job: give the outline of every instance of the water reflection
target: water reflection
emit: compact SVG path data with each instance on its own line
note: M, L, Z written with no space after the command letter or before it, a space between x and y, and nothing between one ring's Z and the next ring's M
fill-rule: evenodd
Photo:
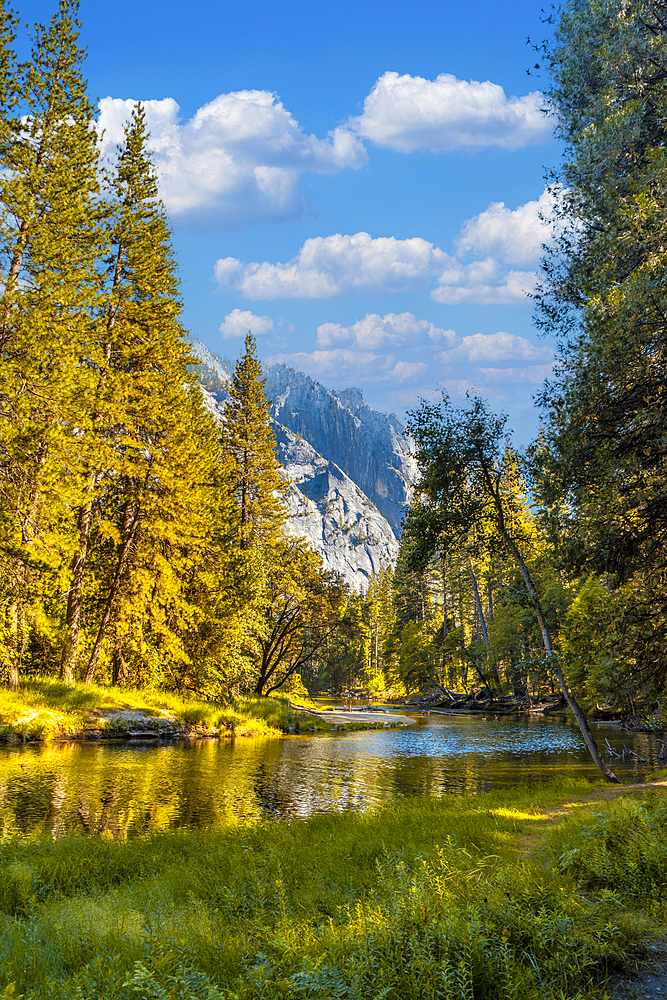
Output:
M576 726L566 721L540 718L446 717L429 715L410 728L317 736L297 736L279 740L243 740L234 744L209 741L193 744L122 743L37 745L0 749L0 826L5 836L59 836L73 832L123 838L150 830L211 827L235 818L306 816L319 812L363 809L389 797L485 790L565 775L598 777ZM640 780L659 765L660 741L648 735L629 736L611 727L599 727L596 735L601 743L606 736L614 749L630 748L646 760L628 756L625 762L613 759L613 767L624 781Z

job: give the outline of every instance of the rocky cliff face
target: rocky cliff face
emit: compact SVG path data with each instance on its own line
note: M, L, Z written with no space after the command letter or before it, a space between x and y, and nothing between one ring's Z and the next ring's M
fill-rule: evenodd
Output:
M374 410L368 405L360 389L331 390L303 373L283 365L276 365L266 371L266 391L268 398L273 400L272 414L279 423L302 436L322 455L340 467L362 490L388 521L396 535L400 534L402 517L417 475L416 463L411 454L411 443L402 424L394 414L387 415Z
M394 415L389 416L370 409L358 388L334 392L304 374L280 365L267 370L267 395L272 400L273 423L284 476L289 485L285 500L287 518L285 530L296 537L303 537L321 554L325 568L338 572L354 588L365 588L372 574L396 561L400 523L416 470L402 424ZM200 375L206 404L217 420L223 420L226 373L204 346L196 342L192 349L202 364Z
M321 455L304 439L281 425L275 424L279 458L283 466L283 474L290 485L285 501L288 516L286 530L295 537L305 537L313 548L322 555L325 568L336 571L351 585L357 588L366 586L372 574L393 563L398 556L398 542L388 522L361 490L338 466Z

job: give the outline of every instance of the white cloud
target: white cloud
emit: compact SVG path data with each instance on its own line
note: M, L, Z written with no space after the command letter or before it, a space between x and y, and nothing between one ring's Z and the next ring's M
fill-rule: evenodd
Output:
M513 367L505 368L496 368L488 367L480 368L488 381L505 385L527 383L533 385L540 384L553 373L553 363L549 364L538 364L520 368Z
M275 93L253 90L222 94L199 109L190 120L180 123L178 104L171 98L143 101L150 135L149 147L153 153L159 178L160 194L171 214L236 229L254 221L294 218L300 214L305 200L297 184L304 173L334 174L348 167L359 169L368 157L361 142L345 127L335 128L325 140L306 134ZM100 101L99 129L104 132L102 142L104 152L113 152L115 146L123 141L123 125L131 114L135 101L108 97Z
M534 291L537 279L535 272L510 270L505 272L498 262L491 257L465 265L451 257L449 265L438 278L438 287L432 290L431 299L445 305L466 303L511 305L526 302L528 295Z
M430 294L435 301L444 304L476 303L513 305L526 302L527 295L535 289L536 277L533 271L509 270L492 256L465 264L428 241L418 237L402 240L391 237L372 238L368 233L361 232L351 235L338 234L306 240L296 256L286 263L254 262L246 264L232 257L218 259L214 267L215 278L222 289L237 292L252 300L270 300L292 298L326 298L345 293L390 292L410 292L428 289L434 280L438 283ZM341 340L355 340L358 336L379 337L388 343L406 335L395 324L400 322L394 313L382 320L383 330L378 327L379 319L362 321L366 326L346 332L326 323L321 334L323 344Z
M500 331L492 334L479 333L461 338L458 344L451 349L439 353L438 357L442 362L449 363L466 361L478 365L485 362L493 362L519 360L537 363L553 359L553 350L546 346L536 346L526 338L506 332Z
M449 255L422 238L401 240L391 237L372 238L368 233L360 232L353 235L338 234L306 240L296 257L286 263L272 264L268 262L244 264L234 258L226 258L216 261L214 274L221 287L240 292L250 299L307 298L323 298L346 292L407 292L426 288L431 278L440 273L450 260Z
M274 331L274 324L272 318L268 316L258 316L247 310L241 310L236 308L226 316L219 329L224 339L243 337L250 331L255 337L265 335Z
M385 344L417 346L424 343L439 344L443 342L453 344L458 339L454 331L442 329L427 321L419 319L409 312L399 314L389 313L384 316L376 314L368 314L362 319L347 327L334 323L324 323L317 328L317 341L319 346L326 346L342 342L352 342L361 348L372 350Z
M427 364L419 362L396 361L393 354L381 355L368 351L337 348L338 349L282 354L267 359L267 364L285 364L301 370L314 377L340 381L348 381L362 379L368 382L397 382L402 383L423 377L428 368Z
M507 97L502 87L491 82L463 81L450 74L441 74L435 80L387 71L376 82L364 102L363 114L349 122L359 135L378 145L403 153L422 151L440 153L458 149L476 149L488 146L496 146L511 150L542 142L549 138L551 128L541 109L545 100L538 91L521 97Z
M491 255L509 264L534 264L542 254L542 245L550 243L551 229L549 223L545 221L554 207L554 195L546 188L539 199L527 202L512 211L502 202L491 203L487 209L464 224L457 241L457 246L460 253L474 252L478 254Z

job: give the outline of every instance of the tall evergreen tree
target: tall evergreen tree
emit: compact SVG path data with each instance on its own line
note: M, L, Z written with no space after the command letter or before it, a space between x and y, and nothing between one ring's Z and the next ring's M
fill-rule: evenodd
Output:
M95 588L101 598L90 597L89 612L95 627L84 679L92 682L110 635L117 647L133 635L132 650L150 668L151 649L161 648L162 658L182 655L178 627L186 608L184 589L189 564L203 537L208 506L201 496L213 479L217 452L217 432L212 418L203 409L200 391L188 369L190 351L180 321L181 304L169 226L157 194L157 185L147 145L144 110L137 105L128 124L112 187L114 196L107 275L107 301L100 330L102 362L98 371L91 417L87 500L80 510L78 546L72 568L81 607L81 581L91 537L92 499L97 503ZM72 664L72 629L76 616L69 615L69 648L65 646L63 664Z
M244 551L255 545L264 545L276 537L285 518L280 499L286 485L279 473L279 463L275 454L276 440L270 421L269 404L265 396L261 365L256 355L255 339L248 333L245 342L245 352L237 363L229 388L229 395L225 405L224 420L221 439L224 452L232 457L233 462L227 489L234 502L237 544Z
M3 9L0 18L3 111L0 134L0 259L2 292L0 298L0 472L2 516L0 543L5 564L3 655L12 686L16 686L29 623L36 624L53 608L57 587L52 587L52 608L44 607L48 576L57 574L73 508L77 505L81 484L78 466L80 402L92 385L88 357L99 287L98 260L104 237L99 224L97 164L98 153L94 117L82 75L84 52L78 44L79 27L76 0L60 0L59 9L49 26L36 25L30 59L12 72L12 16ZM39 568L39 583L30 590L35 567Z

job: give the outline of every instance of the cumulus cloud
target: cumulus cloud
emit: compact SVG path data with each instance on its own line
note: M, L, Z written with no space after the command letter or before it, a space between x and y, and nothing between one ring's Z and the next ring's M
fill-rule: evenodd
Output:
M451 305L465 303L509 305L525 302L529 294L534 291L537 279L535 272L514 270L506 271L492 258L465 264L451 258L448 266L438 278L438 286L431 291L431 298L438 303Z
M223 323L219 326L219 331L224 339L243 337L250 331L255 337L272 333L274 329L274 322L270 316L258 316L248 310L235 309L225 317Z
M333 323L322 324L317 329L317 341L319 346L326 346L342 342L352 342L362 349L373 350L383 345L418 346L422 344L454 344L458 339L454 331L440 328L428 321L419 319L409 312L399 314L389 313L384 316L376 314L367 314L364 318L349 326Z
M435 80L387 71L376 82L364 102L363 113L349 123L360 136L380 146L404 153L419 151L441 153L459 149L472 150L490 146L511 150L542 142L549 138L551 127L541 109L545 100L539 92L533 92L521 97L507 97L502 87L489 81L484 82L460 80L450 74L441 74Z
M519 360L533 363L544 362L553 358L553 350L546 346L536 346L526 338L506 332L501 331L491 334L479 333L461 338L455 346L438 354L439 361L450 363L466 361L478 365L488 362L513 361Z
M405 383L424 376L428 368L427 363L419 362L397 361L393 354L382 355L368 351L338 348L330 350L318 350L310 352L283 353L266 360L268 364L286 364L305 372L313 377L341 381L363 380L370 383L383 382Z
M393 237L372 238L366 231L351 235L338 234L306 240L296 257L286 263L257 262L245 264L231 257L218 260L213 271L221 288L240 292L248 299L323 298L346 292L408 292L426 288L432 278L441 272L450 259L448 255L428 241L418 238L400 240Z
M425 290L435 282L430 297L442 304L515 304L524 302L536 285L536 275L533 271L509 270L493 257L465 263L424 239L418 237L402 240L391 237L372 238L366 231L350 235L336 235L307 239L293 260L283 263L259 262L245 263L232 257L218 259L214 267L215 277L221 289L240 293L251 300L269 300L293 298L317 299L345 293L410 292ZM403 336L396 325L399 321L385 319L383 331L371 322L366 337L381 336L386 340ZM328 343L336 339L353 339L364 331L341 333L326 325L321 336L329 338Z
M512 210L502 202L491 203L487 209L464 224L457 241L457 248L462 255L470 252L492 256L508 264L528 265L536 263L541 255L543 245L548 244L551 238L551 226L546 222L554 206L554 194L546 188L539 199L530 201Z
M324 140L305 133L274 92L252 90L222 94L202 107L187 121L181 123L178 104L171 98L143 101L150 134L149 147L153 153L159 178L160 195L172 215L233 228L257 221L289 219L300 215L305 198L299 189L299 179L305 173L334 174L348 167L359 169L368 157L360 140L346 127L335 128ZM101 99L99 125L104 154L123 141L123 125L131 114L135 101L109 97Z

